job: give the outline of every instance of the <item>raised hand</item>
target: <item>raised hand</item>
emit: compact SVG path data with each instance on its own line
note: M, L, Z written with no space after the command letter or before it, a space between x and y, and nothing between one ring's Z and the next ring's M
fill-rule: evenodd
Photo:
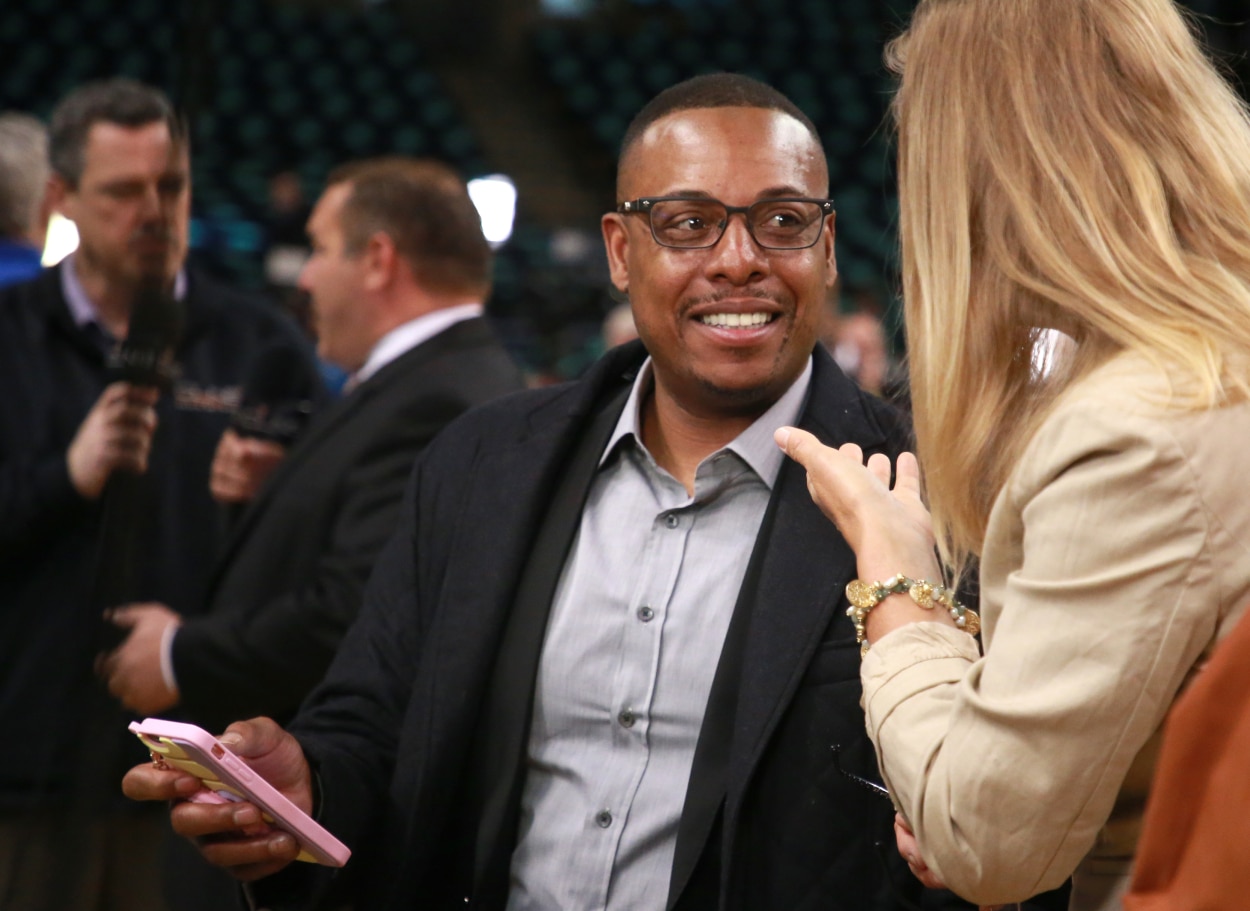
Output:
M889 487L891 464L887 455L874 454L865 466L861 447L850 443L838 449L822 445L811 433L795 428L780 428L774 437L781 449L806 469L808 491L822 511L837 527L856 554L860 577L873 582L899 573L918 579L940 580L930 516L922 500L918 464L910 452L898 456L894 486Z
M268 440L241 436L232 429L227 429L218 444L210 471L210 490L215 500L226 504L245 503L251 500L271 473L285 457L286 449L281 444Z
M84 498L95 500L100 496L110 475L118 469L141 475L146 470L152 439L158 423L155 407L160 391L152 387L137 386L127 382L115 382L106 387L80 426L67 452L67 465L72 484Z

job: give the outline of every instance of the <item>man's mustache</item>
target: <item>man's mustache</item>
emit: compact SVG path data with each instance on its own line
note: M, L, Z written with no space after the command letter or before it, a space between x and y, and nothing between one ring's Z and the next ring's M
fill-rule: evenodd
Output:
M130 241L150 240L154 239L169 243L175 241L175 233L169 225L163 224L148 224L138 227L130 236Z

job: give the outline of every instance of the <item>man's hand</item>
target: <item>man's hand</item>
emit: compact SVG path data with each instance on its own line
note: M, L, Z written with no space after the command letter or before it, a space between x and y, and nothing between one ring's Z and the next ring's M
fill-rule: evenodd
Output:
M251 500L272 472L285 457L286 448L276 442L250 437L241 437L233 429L227 429L219 442L210 471L210 490L214 499L223 504L245 503Z
M72 484L84 498L94 500L100 496L109 477L115 469L140 474L146 471L152 438L157 425L156 404L159 397L159 390L126 382L116 382L107 386L80 426L67 452L67 465Z
M272 829L261 821L261 811L253 804L244 802L223 804L197 803L186 800L201 787L198 778L174 769L159 769L149 762L132 768L122 780L123 793L135 800L174 801L170 821L175 832L193 840L204 858L242 881L249 882L278 872L299 854L297 842L290 834ZM311 814L313 801L311 771L297 740L267 717L232 723L218 739L304 812Z
M131 630L126 639L101 661L100 674L106 680L109 691L128 708L142 715L155 715L176 704L179 698L178 690L170 688L163 675L161 665L162 644L169 628L181 625L181 617L167 606L157 603L131 604L114 610L109 615L110 621L119 627Z

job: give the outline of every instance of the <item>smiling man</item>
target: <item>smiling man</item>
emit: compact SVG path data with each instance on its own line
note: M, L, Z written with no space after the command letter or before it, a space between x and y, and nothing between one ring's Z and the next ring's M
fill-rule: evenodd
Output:
M891 838L892 807L834 769L832 745L850 771L875 774L859 703L858 655L842 592L855 570L852 552L809 500L802 472L783 462L770 442L775 428L794 420L833 445L854 441L870 452L896 453L906 432L890 408L860 392L815 345L820 310L835 279L833 220L823 151L810 121L782 95L747 77L722 74L696 78L665 91L639 113L622 143L617 210L602 218L613 283L631 302L641 342L615 349L577 384L535 391L470 413L445 431L418 462L396 532L377 565L360 621L348 635L324 683L286 731L263 719L233 724L227 742L299 805L314 810L313 770L319 783L318 817L357 852L343 873L286 868L296 851L288 835L244 835L254 811L180 802L171 813L177 831L201 837L204 856L250 880L266 907L302 906L312 889L337 888L357 907L530 909L901 908L900 894L920 892L896 857L874 857L873 840ZM126 792L143 800L186 796L191 780L146 764L127 774Z

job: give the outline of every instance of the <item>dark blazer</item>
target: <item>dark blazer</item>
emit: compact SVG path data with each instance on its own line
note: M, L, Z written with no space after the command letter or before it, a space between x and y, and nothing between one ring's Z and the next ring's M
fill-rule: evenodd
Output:
M285 721L320 679L348 625L355 619L370 568L395 524L403 489L417 455L448 422L475 405L524 387L520 372L482 317L455 324L404 353L314 419L240 518L210 581L207 614L186 621L173 643L173 663L185 715L214 731L234 720L265 714Z
M379 560L360 620L349 633L325 681L292 726L321 777L320 819L357 852L333 885L318 871L290 869L263 887L266 906L308 907L309 890L340 887L358 909L503 907L513 829L506 804L496 832L488 830L497 795L516 795L511 780L520 778L536 654L511 685L522 694L520 711L482 714L497 706L498 670L515 656L509 620L537 575L554 587L565 551L533 544L560 523L564 542L571 541L579 511L561 509L580 448L605 407L609 428L644 353L638 343L609 353L579 384L535 392L475 411L454 424L418 462L394 535ZM802 468L788 462L781 471L735 611L739 648L725 647L700 738L677 842L670 907L859 910L901 908L883 872L914 897L920 892L893 850L891 805L833 771L830 746L842 746L845 766L867 776L875 772L859 704L859 659L842 589L854 573L854 555L808 497ZM896 453L908 440L904 426L889 407L858 390L820 350L801 424L829 443L857 442L869 452ZM532 651L543 638L529 631ZM872 840L887 840L878 857Z

